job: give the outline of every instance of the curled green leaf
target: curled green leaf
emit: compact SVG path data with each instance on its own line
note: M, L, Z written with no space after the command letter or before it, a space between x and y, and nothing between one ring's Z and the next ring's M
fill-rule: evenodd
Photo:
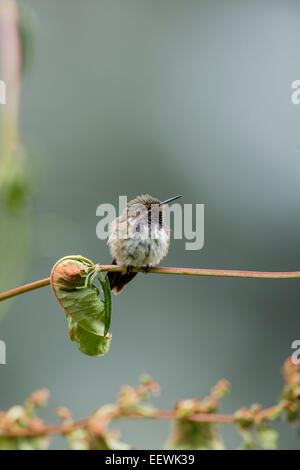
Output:
M68 317L69 333L70 338L78 343L78 349L83 353L90 356L100 356L105 355L108 351L110 346L111 336L109 335L105 336L101 336L90 333L82 328L81 328L79 324L73 321L71 317Z
M107 334L105 320L105 301L99 298L99 290L93 283L93 275L95 272L95 265L89 260L79 255L62 258L57 262L52 271L51 276L51 286L54 294L66 314L68 322L70 339L77 342L79 350L85 354L92 356L101 356L107 353L110 346L111 336Z

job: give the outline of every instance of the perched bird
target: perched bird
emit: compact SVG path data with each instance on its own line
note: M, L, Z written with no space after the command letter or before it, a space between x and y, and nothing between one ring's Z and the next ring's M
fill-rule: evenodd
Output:
M146 273L150 266L157 265L167 254L170 242L170 229L165 222L164 217L164 206L169 203L183 196L180 195L173 197L162 202L148 194L144 194L137 197L129 202L123 213L112 222L110 226L108 243L113 260L111 264L122 265L126 265L126 273L116 272L108 272L107 277L109 280L112 291L116 294L120 293L123 289L125 285L133 279L137 273L131 271L133 267L139 268L144 267Z

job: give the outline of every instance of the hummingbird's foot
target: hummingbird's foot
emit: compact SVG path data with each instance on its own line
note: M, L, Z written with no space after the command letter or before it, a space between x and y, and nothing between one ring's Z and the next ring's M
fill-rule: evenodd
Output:
M144 272L147 273L149 273L150 269L150 266L148 265L147 264L144 268Z
M133 269L133 266L129 265L127 266L126 267L126 274L131 274Z

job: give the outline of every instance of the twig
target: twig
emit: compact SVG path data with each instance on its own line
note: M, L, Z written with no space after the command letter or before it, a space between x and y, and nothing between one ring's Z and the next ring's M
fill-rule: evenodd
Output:
M184 275L201 276L224 277L252 278L279 279L300 278L300 271L284 272L274 272L252 271L230 270L206 269L187 268L169 267L152 267L148 269L150 273L163 274ZM46 278L8 291L0 294L0 301L2 301L15 296L46 286L50 284L50 278ZM121 272L125 270L125 266L107 265L101 265L101 271L110 272L108 271ZM133 268L132 272L144 272L144 268Z
M50 435L67 433L79 428L88 426L90 418L85 418L80 420L68 423L62 423L58 425L46 425L37 429L32 429L24 428L24 429L1 431L0 433L0 437L29 437ZM109 412L103 415L101 419L105 425L108 420L125 419L180 419L175 410L156 410L152 415L144 415L134 411L128 414L116 413ZM231 424L238 421L238 417L233 414L200 413L196 413L181 419L186 419L187 421L222 424ZM268 419L268 415L274 410L274 406L260 411L259 414Z
M67 433L79 428L88 426L89 418L85 418L80 420L69 423L62 423L58 425L46 425L37 429L28 429L28 428L13 430L1 431L0 437L29 437L42 436ZM175 411L170 411L158 410L150 416L146 416L135 412L128 414L120 414L108 416L109 419L179 419ZM201 422L226 423L233 423L236 419L234 415L227 415L208 413L197 413L184 419L192 421ZM107 416L103 415L102 419L105 423Z
M264 408L257 402L249 408L245 406L230 414L220 414L213 412L218 408L219 400L228 391L229 383L224 379L218 382L211 390L211 394L201 402L197 399L178 401L175 407L170 410L161 410L154 408L150 408L151 412L144 413L143 408L139 408L140 401L144 399L149 390L156 394L159 390L159 385L150 378L144 380L142 384L134 388L127 386L122 387L116 404L96 409L92 415L76 421L72 420L71 412L66 408L62 407L57 409L57 415L61 418L62 422L56 425L49 425L37 417L35 413L31 414L36 407L42 406L49 397L49 392L46 388L32 392L26 400L23 418L17 417L13 418L12 410L0 411L0 438L38 437L58 434L67 435L78 429L86 431L87 435L103 437L108 433L107 425L112 421L120 419L155 419L174 420L180 422L188 421L201 423L230 424L235 424L241 429L249 429L256 426L264 425L278 419L281 415L291 423L295 423L300 410L299 403L300 375L299 370L300 366L293 363L290 357L283 364L282 371L284 378L284 385L279 402L269 408ZM134 402L138 406L134 409L130 408Z
M20 294L46 286L50 284L50 278L46 278L46 279L41 280L16 288L0 294L0 301L13 297Z

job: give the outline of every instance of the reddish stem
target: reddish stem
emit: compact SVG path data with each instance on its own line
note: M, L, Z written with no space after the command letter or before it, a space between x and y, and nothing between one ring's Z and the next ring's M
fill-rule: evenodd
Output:
M225 277L254 278L282 279L295 278L300 278L300 271L284 272L275 272L253 271L229 270L207 269L188 268L168 267L151 267L149 270L150 273L163 274L185 275L202 276ZM46 278L8 291L0 294L0 301L16 296L20 294L46 286L50 284L50 278ZM125 270L125 266L107 265L96 265L101 266L101 270L106 272L110 271L121 272ZM133 268L133 272L144 272L144 268Z

